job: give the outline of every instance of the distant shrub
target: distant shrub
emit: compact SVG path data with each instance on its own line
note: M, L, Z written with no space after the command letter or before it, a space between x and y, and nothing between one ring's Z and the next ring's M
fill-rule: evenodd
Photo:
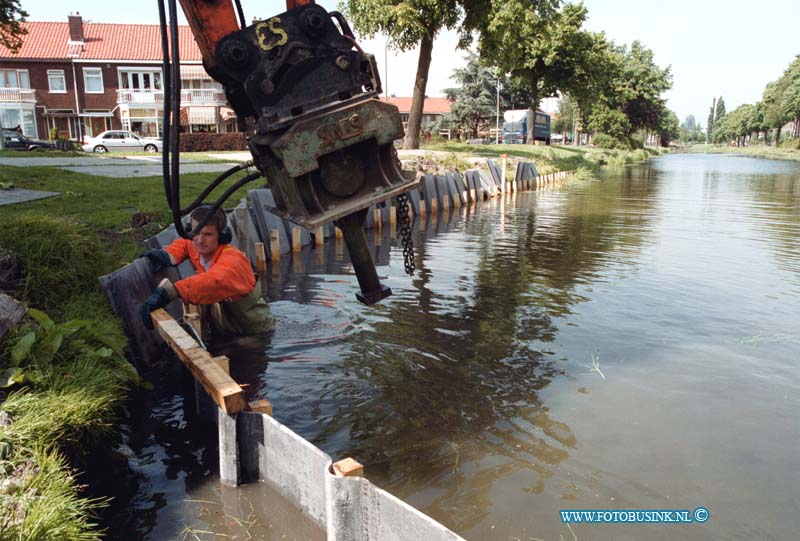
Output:
M627 142L628 144L628 148L631 150L641 149L644 148L644 135L637 134L630 137Z
M610 149L614 149L618 147L619 141L613 137L606 134L600 133L593 136L592 141L595 146L599 148Z
M219 134L213 133L203 133L181 134L180 139L180 152L226 151L247 150L246 134L240 132Z

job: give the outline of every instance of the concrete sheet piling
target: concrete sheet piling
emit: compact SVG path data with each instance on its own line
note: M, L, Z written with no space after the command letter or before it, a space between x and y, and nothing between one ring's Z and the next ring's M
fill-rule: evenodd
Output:
M420 215L419 201L420 203L420 193L418 189L414 188L408 192L408 199L410 210L415 217Z
M273 231L277 231L277 245L271 242L271 249L270 256L274 262L277 256L288 255L291 251L291 246L284 220L269 211L269 207L274 204L274 200L270 191L266 189L254 189L247 192L256 218L256 222L260 235L262 239L273 239ZM278 254L274 253L273 248L277 248Z
M142 323L140 312L142 305L155 289L165 274L160 273L154 274L147 258L139 258L124 267L112 273L99 277L99 282L107 297L113 310L122 323L124 332L129 338L130 352L135 366L141 372L151 368L162 358L164 351L163 344L152 331L145 329ZM182 310L182 302L174 301L168 306L168 310L174 317L180 317Z

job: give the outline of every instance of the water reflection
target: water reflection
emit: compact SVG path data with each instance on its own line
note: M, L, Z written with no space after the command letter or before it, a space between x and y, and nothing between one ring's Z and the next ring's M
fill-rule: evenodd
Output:
M345 263L322 269L309 260L304 279L287 278L274 296L293 302L282 315L302 324L304 339L277 336L267 354L271 363L260 390L275 404L292 401L291 413L277 410L275 415L332 454L355 456L366 465L371 479L402 497L424 497L424 510L461 532L482 521L493 507L489 488L499 479L527 472L527 493L538 494L578 441L569 426L553 416L538 395L562 371L548 346L559 334L554 319L565 316L573 305L586 299L574 287L593 278L604 265L605 253L620 245L633 257L648 233L643 224L652 214L650 193L656 181L649 174L620 185L620 193L597 192L597 197L576 203L563 193L520 194L470 209L455 209L415 223L418 272L412 281L401 281L397 268L382 266L396 294L388 302L373 309L352 306L347 295L331 294L330 274L351 274ZM312 338L324 336L329 325L311 315L321 308L314 299L326 289L326 322L341 320L336 314L349 313L349 331L322 343ZM296 371L297 349L313 356L314 370ZM380 265L383 247L390 245L389 232L383 231L377 252ZM552 212L539 216L534 209L548 206ZM309 299L313 307L295 305Z

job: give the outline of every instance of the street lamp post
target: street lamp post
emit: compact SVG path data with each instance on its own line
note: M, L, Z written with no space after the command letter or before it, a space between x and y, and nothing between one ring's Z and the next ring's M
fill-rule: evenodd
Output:
M385 47L385 57L384 84L385 99L388 103L388 96L389 98L388 89L388 46L391 41L391 37L386 40Z
M496 139L495 143L499 145L499 119L500 97L500 85L499 70L497 73L497 90L496 113Z

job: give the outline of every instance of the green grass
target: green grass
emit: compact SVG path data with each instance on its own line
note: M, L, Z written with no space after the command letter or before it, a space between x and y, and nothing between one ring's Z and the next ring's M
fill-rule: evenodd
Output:
M602 165L621 166L645 160L649 157L658 155L661 151L649 148L633 151L600 149L596 148L554 145L469 145L457 142L444 142L425 146L425 150L431 150L449 152L472 156L491 158L500 158L503 153L513 157L534 161L541 175L557 171L574 170L581 168L595 169Z
M101 500L80 497L80 488L64 458L50 447L28 450L25 461L18 464L38 469L37 474L23 481L20 486L8 486L0 494L0 539L33 541L58 540L93 541L103 539L102 533L93 520L96 510L105 503Z
M748 156L774 159L795 160L800 160L800 149L796 145L800 144L800 140L790 140L783 143L777 148L773 146L760 146L738 147L723 145L711 145L699 144L683 148L681 152L692 153L717 154L735 154Z
M109 178L47 167L22 167L0 166L0 182L14 182L15 188L61 192L60 196L3 207L1 223L11 223L22 219L34 220L38 217L56 216L86 227L96 238L103 253L97 254L104 259L107 254L111 260L106 272L113 270L130 260L141 251L141 241L171 223L171 216L167 206L161 177ZM187 205L206 186L216 177L218 173L194 173L181 176L181 203ZM235 206L248 190L259 186L259 182L255 181L236 192L226 205ZM152 223L145 228L132 226L131 218L138 213L145 213ZM234 176L211 194L213 199L240 176ZM53 239L39 239L43 242L57 242Z
M32 151L4 149L0 151L0 157L5 158L23 157L28 158L39 158L41 157L56 158L72 157L81 155L81 152L63 151L52 149L37 149Z

